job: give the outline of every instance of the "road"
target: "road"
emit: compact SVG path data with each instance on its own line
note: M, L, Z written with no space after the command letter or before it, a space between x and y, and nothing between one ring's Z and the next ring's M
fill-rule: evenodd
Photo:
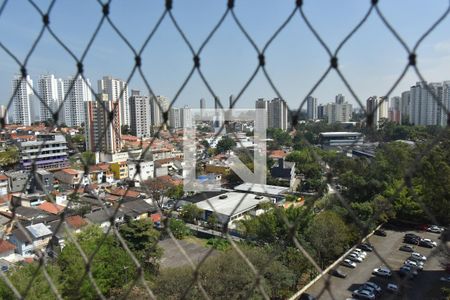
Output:
M415 279L411 280L403 280L394 275L391 279L386 279L374 276L372 274L373 269L385 265L389 266L393 270L397 270L402 266L405 259L409 257L409 253L398 250L403 243L403 237L406 232L413 232L425 238L429 238L439 243L438 235L431 233L411 230L407 231L402 231L386 230L388 237L372 236L368 239L375 247L377 255L373 252L368 254L365 260L357 265L356 269L352 269L341 266L337 268L347 274L347 278L343 279L332 276L325 276L308 289L307 293L324 300L333 299L339 300L344 299L351 298L352 291L356 289L362 284L370 280L377 283L384 289L389 282L396 283L403 288L400 294L396 295L385 292L377 299L437 299L439 293L437 292L444 283L440 282L439 278L445 274L440 262L441 261L440 252L436 250L415 246L415 251L429 257L423 269ZM329 280L329 289L325 289L327 277ZM434 255L430 256L433 250Z

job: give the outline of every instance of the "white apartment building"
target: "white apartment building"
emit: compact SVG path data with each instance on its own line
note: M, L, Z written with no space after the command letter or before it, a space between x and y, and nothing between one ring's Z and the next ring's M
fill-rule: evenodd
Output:
M89 79L84 80L80 75L76 78L69 77L63 81L64 87L64 93L67 97L64 103L64 122L68 127L81 126L85 121L85 101L92 101L93 97L92 98L91 85Z
M326 107L326 113L328 120L328 124L330 124L338 122L349 122L352 116L352 105L348 103L344 103L340 104L336 103L328 103Z
M63 83L62 79L58 78L51 74L40 75L38 82L38 89L40 98L40 121L46 121L53 118L53 113L57 112L61 103L63 102L64 96L64 90ZM62 114L57 118L62 117Z
M147 138L151 137L151 106L149 98L145 96L141 96L139 91L135 90L132 90L130 100L129 98L130 110L130 129L133 135L137 136L139 138Z
M366 102L366 106L367 114L373 114L372 121L373 119L373 125L374 125L378 128L380 124L383 120L388 120L389 116L389 104L388 100L384 97L381 97L373 96L368 98Z
M14 112L13 117L13 122L19 124L26 126L31 125L31 111L30 104L31 98L33 94L33 82L28 74L24 79L19 75L15 75L12 81L12 89L13 97L12 99Z
M171 128L177 129L182 127L181 114L181 109L179 108L172 107L169 111L169 124Z
M447 118L445 111L439 104L439 102L448 107L448 102L445 101L448 94L448 82L440 83L435 83L417 82L416 85L411 87L410 92L410 122L415 125L435 125L446 126Z
M152 126L159 127L164 124L163 113L166 112L169 108L169 102L167 98L163 96L157 96L155 97L151 97L150 104L151 102L151 112Z
M128 86L126 82L120 79L116 79L109 76L105 76L100 80L98 80L98 94L107 94L110 100L119 102L120 110L120 119L121 125L130 125L129 97L129 93Z

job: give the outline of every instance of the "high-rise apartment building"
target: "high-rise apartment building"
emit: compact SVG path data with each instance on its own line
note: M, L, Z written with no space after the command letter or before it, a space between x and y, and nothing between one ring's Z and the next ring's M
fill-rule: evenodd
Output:
M63 81L64 89L64 93L67 97L64 101L64 122L68 127L81 126L85 121L85 101L92 101L92 97L91 86L89 79L84 80L80 75L76 78L69 77Z
M406 124L411 122L410 117L410 91L403 91L401 95L401 122L402 124Z
M14 112L13 117L13 123L20 124L26 126L31 125L31 109L30 104L31 98L33 94L33 82L28 74L26 79L19 75L15 75L12 81L12 89L13 97L12 99Z
M86 131L85 129L86 137L86 149L93 152L99 152L113 154L121 151L121 137L120 108L120 101L111 101L107 94L98 94L96 100L92 101L86 101ZM112 112L112 119L109 118Z
M338 104L344 104L345 100L345 97L341 94L339 94L335 96L335 103Z
M180 114L181 126L184 128L191 128L194 124L192 116L192 112L190 107L188 106L184 106L184 107L180 109Z
M162 126L164 122L163 113L168 111L170 105L168 100L166 97L162 96L154 96L156 97L152 97L150 101L151 105L151 121L152 126L157 127L158 127Z
M118 101L121 110L120 113L121 118L120 121L122 125L130 125L129 99L129 95L128 86L126 82L120 79L116 79L109 76L105 76L100 80L98 80L98 94L107 94L110 101Z
M268 124L269 128L279 128L283 130L287 130L288 128L288 108L286 103L283 99L275 98L271 100L268 106L268 110L269 122Z
M401 98L397 96L393 97L391 97L389 113L389 121L399 124L401 123Z
M151 105L149 97L144 96L140 95L140 91L132 90L131 92L131 96L129 100L130 108L130 129L133 135L137 136L139 138L147 138L151 137L151 126L152 122L151 111Z
M410 92L410 123L417 125L436 125L445 126L447 121L447 117L445 112L439 104L439 102L443 103L445 83L435 83L417 82L416 85L411 87Z
M327 115L326 107L328 106L321 104L320 103L317 107L317 118L321 120L325 119Z
M307 119L310 120L315 120L318 118L317 111L318 106L317 105L317 98L316 98L312 96L308 96L306 100L307 110Z
M377 129L379 126L383 121L384 120L388 120L389 116L389 110L388 106L389 104L387 98L383 97L372 96L367 99L366 104L366 108L367 114L372 114L372 118L373 124Z
M172 128L177 129L182 127L181 114L181 109L179 108L172 107L169 111L169 126Z
M38 80L38 90L40 98L40 121L44 121L53 120L53 113L56 113L63 102L64 96L64 90L63 83L62 79L56 77L52 74L46 74L40 76ZM62 114L58 115L58 120L61 121L60 118L62 118ZM61 108L60 112L63 110Z
M326 113L328 120L328 124L330 124L338 122L349 122L352 116L352 105L348 103L341 103L343 104L335 103L328 103L326 107Z

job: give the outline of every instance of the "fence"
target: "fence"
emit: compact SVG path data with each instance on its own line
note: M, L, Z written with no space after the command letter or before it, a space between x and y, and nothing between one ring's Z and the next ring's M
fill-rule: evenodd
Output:
M271 76L265 64L271 59L267 52L277 38L296 17L303 20L307 28L326 52L329 60L327 68L296 107L290 107L291 127L298 127L300 112L310 95L312 95L329 75L334 72L340 79L363 111L365 116L364 122L368 128L375 128L374 115L384 100L388 99L409 70L414 72L421 81L426 81L418 66L417 51L427 37L447 18L450 11L450 4L427 30L419 36L416 42L412 47L408 45L379 8L377 0L368 1L367 11L356 25L342 40L336 48L332 49L305 13L302 0L293 1L292 10L264 44L258 45L247 30L236 13L239 9L239 2L231 0L215 3L224 6L222 14L198 48L194 47L174 13L176 2L169 0L164 1L165 8L153 27L142 45L133 45L110 16L110 8L114 5L114 1L98 2L99 21L94 32L81 55L77 56L63 41L63 37L52 27L52 9L57 1L51 1L48 7L44 8L33 0L28 0L29 4L42 19L42 26L25 57L21 59L0 39L0 46L4 53L15 61L21 77L21 82L27 82L28 68L29 62L44 34L49 34L66 53L71 57L76 68L74 78L81 76L85 80L85 61L102 28L109 25L119 38L133 54L132 69L125 82L129 82L134 76L141 76L150 96L155 97L155 89L144 73L142 55L145 49L151 48L150 42L159 31L164 20L169 20L184 42L192 59L190 71L178 88L168 108L163 114L163 123L168 124L168 111L178 100L196 72L221 111L226 110L227 106L221 103L217 94L202 70L203 62L201 58L205 48L227 19L234 22L254 50L254 56L257 64L253 72L230 104L230 109L241 101L243 95L258 74L262 74L278 97L283 100L282 93ZM366 22L370 16L377 16L385 27L405 51L404 69L385 94L385 98L370 111L366 111L365 107L342 70L339 58L342 50ZM132 260L136 272L130 277L134 278L120 297L127 298L137 284L145 291L145 298L157 298L149 281L145 278L141 261L133 252L116 226L109 226L101 241L89 254L85 252L74 234L65 224L66 214L64 210L52 238L61 228L67 235L69 241L75 244L85 266L79 281L79 289L83 280L88 280L100 299L106 298L92 271L92 263L108 236L113 235L121 247ZM1 279L11 290L16 298L24 299L29 296L36 277L42 274L49 285L54 296L59 299L65 297L47 271L48 257L39 253L38 266L26 288L19 290L6 273L0 272ZM270 298L263 284L262 270L257 268L241 249L241 245L232 238L224 227L224 233L233 250L236 251L254 275L253 286L262 298ZM167 225L165 230L189 263L192 270L192 281L189 286L198 290L200 295L207 299L211 298L202 283L199 270L206 259L195 265ZM289 240L308 261L317 273L322 273L322 268L299 236L292 229L288 236ZM58 120L64 103L74 87L73 82L65 94L64 100L58 108L50 107L33 87L28 84L40 101L51 113L55 129L59 130ZM404 179L388 201L392 202L405 187L410 190L412 186L411 179L421 169L413 162L406 171ZM419 161L443 140L448 139L448 130L443 130L425 145L414 162ZM338 201L349 213L354 222L364 228L363 232L368 232L369 228L359 220L348 200L338 192ZM130 190L129 186L116 207L108 210L105 204L101 201L102 208L114 224L122 204ZM16 214L17 207L13 205L11 218L7 224L16 226L29 240L33 240ZM450 116L448 108L434 90L425 86L441 110ZM38 166L33 162L27 181L37 180L38 185L46 187L35 175ZM70 147L80 155L85 173L89 172L89 164L74 144L70 143ZM15 6L16 2L4 0L0 7L0 21L9 6ZM109 112L109 124L113 123L115 107L112 111L96 96L95 101ZM12 110L14 96L20 93L20 84L17 84L8 102L7 111ZM434 223L439 223L424 203L417 203ZM143 151L141 158L145 155L162 129L160 127ZM313 152L314 158L322 167L326 166L319 152ZM300 220L290 221L284 218L286 228L295 228ZM74 195L69 198L69 203L75 199L77 191L81 186L81 181L74 189ZM45 190L48 199L55 203L54 195ZM101 144L105 135L105 131L97 138L97 144ZM375 248L375 253L383 263L389 266L385 258L378 254ZM46 142L39 146L38 154L44 150ZM2 128L7 124L4 115L1 120ZM139 177L140 167L138 163L135 179ZM323 290L321 294L327 292L334 298L332 290ZM154 195L154 191L147 187L148 195ZM187 289L184 296L189 297ZM157 101L160 110L164 110ZM329 175L333 177L332 169ZM160 206L157 210L162 213ZM122 88L121 95L125 92Z

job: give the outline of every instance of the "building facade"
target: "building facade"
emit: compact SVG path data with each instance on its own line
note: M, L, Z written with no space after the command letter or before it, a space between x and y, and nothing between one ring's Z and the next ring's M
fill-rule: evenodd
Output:
M130 129L133 135L137 136L139 138L147 138L151 137L151 106L149 98L145 96L140 95L140 92L136 90L132 90L131 96L129 100L130 108Z
M116 79L109 76L105 76L100 80L98 82L98 94L107 94L110 101L118 102L120 109L120 121L122 125L130 125L129 97L129 93L128 86L126 82L120 79Z
M111 101L108 94L101 94L96 101L85 101L86 107L85 111L86 113L86 127L85 131L86 139L86 149L93 152L100 152L113 154L121 151L121 121L120 114L121 110L119 101Z
M306 100L307 108L307 119L310 120L315 120L318 118L317 109L318 108L317 103L317 98L316 98L312 96L308 96Z
M448 84L444 83L437 83L417 82L416 85L411 87L410 92L410 123L417 125L424 125L422 126L434 125L445 126L447 122L447 117L445 109L441 109L443 105L447 105L444 100L446 92L444 90L448 90Z
M42 134L37 136L37 141L30 141L20 142L19 146L20 152L20 165L23 170L31 170L34 161L36 168L50 170L55 170L64 168L69 165L68 156L68 149L65 137L61 134Z
M91 85L89 79L84 80L80 75L76 78L70 77L63 81L64 89L64 93L67 97L64 101L64 122L67 126L71 127L80 126L85 123L85 101L92 101L93 97L92 98Z
M28 74L26 78L23 78L20 75L16 75L12 81L12 91L13 95L12 100L14 110L13 119L13 123L20 124L26 126L31 125L31 98L33 95L33 82Z
M45 122L43 121L53 120L53 113L57 112L64 99L64 92L63 83L62 79L56 77L52 74L46 74L40 76L38 80L38 89L40 98L40 121ZM60 119L61 115L58 115L58 120Z
M328 124L330 124L338 122L349 122L352 116L352 105L348 103L339 104L335 103L328 103L326 107L326 113L328 120Z

